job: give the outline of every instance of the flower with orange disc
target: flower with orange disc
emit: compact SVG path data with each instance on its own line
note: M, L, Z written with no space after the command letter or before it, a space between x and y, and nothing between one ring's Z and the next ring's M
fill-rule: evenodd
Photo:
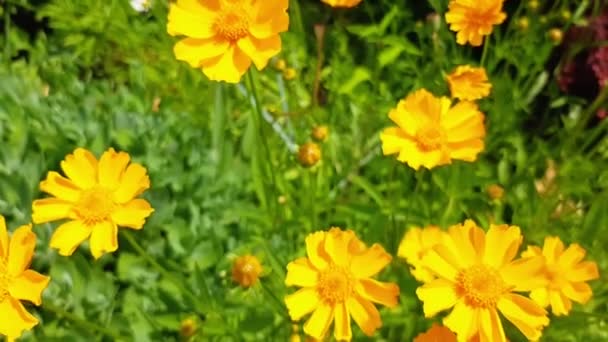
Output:
M445 16L447 22L450 26L451 30L457 32L457 43L463 45L469 43L473 46L480 46L483 41L483 37L491 33L494 25L499 25L506 19L506 15L502 10L504 0L451 0L449 3L449 9Z

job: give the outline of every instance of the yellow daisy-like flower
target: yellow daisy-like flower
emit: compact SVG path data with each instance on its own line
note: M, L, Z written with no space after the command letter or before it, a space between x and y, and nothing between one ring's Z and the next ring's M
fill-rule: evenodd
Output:
M4 217L0 215L0 331L0 335L5 335L10 342L21 336L23 331L32 329L38 323L38 319L32 315L25 309L20 300L28 301L38 306L41 305L41 297L42 293L49 283L50 278L28 268L31 262L36 244L36 236L31 229L31 225L27 225L17 228L9 239Z
M418 281L426 283L431 281L435 278L432 272L426 269L422 263L423 256L446 237L447 233L441 230L438 226L430 225L423 229L416 227L410 228L403 237L398 249L398 256L405 259L407 263L411 265L410 272Z
M417 170L422 166L430 169L436 166L448 164L454 159L469 161L474 161L485 146L483 140L485 136L484 116L474 102L462 101L452 107L450 99L446 97L438 98L426 90L422 89L414 92L399 102L398 106L390 111L388 117L399 126L387 128L381 133L383 155L398 154L397 159L402 162Z
M82 148L77 148L73 153L68 155L60 164L67 178L54 171L49 172L46 179L40 183L40 190L55 197L34 200L32 219L36 224L65 219L70 220L59 226L51 237L50 246L59 250L59 254L66 256L72 255L76 248L84 241L90 238L90 250L96 260L107 252L115 252L118 247L117 232L118 226L141 230L147 217L154 211L146 200L135 198L141 194L151 185L145 168L139 164L130 162L130 156L124 152L117 152L111 148L103 154L98 162L92 153Z
M529 296L543 307L551 306L554 315L567 315L571 309L573 301L584 304L592 298L592 288L585 282L599 278L597 263L590 261L582 261L586 253L584 249L577 244L571 244L567 249L558 237L546 237L542 249L536 246L529 246L522 256L526 257L533 256L542 256L545 261L545 267L543 275L547 279L546 286L532 290Z
M457 340L456 335L452 331L445 327L437 324L433 324L433 325L427 332L417 335L413 341L414 342L456 342Z
M431 317L442 311L453 308L451 312L443 321L445 326L456 333L459 341L468 341L473 337L482 342L505 342L506 338L498 311L524 334L529 340L539 340L544 326L548 325L547 312L531 299L515 293L513 291L530 291L544 282L541 276L543 264L542 258L536 257L514 260L523 239L519 227L503 225L491 225L487 234L472 221L468 220L463 224L450 227L448 232L449 236L424 256L423 262L438 278L418 288L416 294L422 302L425 316Z
M251 287L257 283L259 277L263 270L260 262L257 257L250 255L246 255L239 257L234 261L232 271L232 277L233 281L245 288Z
M473 46L480 46L483 41L483 36L488 35L492 32L493 26L500 24L506 19L506 15L502 10L504 0L486 0L482 1L476 0L451 0L449 4L449 9L445 16L447 22L450 26L451 30L457 32L457 43L463 45L469 43Z
M357 6L363 0L321 0L322 2L327 4L331 6L332 7L336 7L351 8Z
M224 81L237 84L253 62L259 70L265 68L269 60L281 51L281 40L279 33L287 31L289 24L289 18L287 12L289 0L210 0L206 1L188 0L179 0L170 5L167 30L170 35L187 37L177 43L174 48L175 58L186 62L195 68L201 68L203 72L210 80Z
M356 236L352 230L343 231L338 228L332 228L328 231L321 231L310 234L306 239L307 257L300 258L287 265L286 285L304 287L284 299L292 320L297 321L307 314L312 314L304 326L304 332L314 338L320 340L325 336L333 320L334 322L334 335L337 340L351 340L352 336L350 317L352 317L366 335L371 336L382 324L379 312L372 303L393 307L398 304L399 288L396 284L379 282L371 278L388 265L392 258L380 245L375 244L368 248Z
M467 65L459 66L451 73L447 77L447 81L452 97L462 100L468 100L472 101L487 97L490 93L492 86L488 81L488 77L484 68L478 68Z

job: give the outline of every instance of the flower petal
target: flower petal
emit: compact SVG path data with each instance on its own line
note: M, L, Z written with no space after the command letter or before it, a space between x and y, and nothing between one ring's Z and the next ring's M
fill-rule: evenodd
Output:
M49 276L44 276L33 270L25 270L23 273L13 280L8 289L11 296L17 299L29 301L36 305L40 305L42 292L46 289L50 280Z
M413 144L410 137L406 135L404 131L400 128L396 127L390 127L383 130L380 135L380 139L382 143L382 149L383 155L388 155L400 153L404 145L409 144Z
M0 302L0 311L2 314L2 319L0 319L0 335L6 335L9 340L19 338L23 331L32 329L36 325L38 324L38 320L25 309L19 301L9 296L4 300Z
M422 265L438 276L451 281L454 281L458 273L459 268L458 265L460 263L452 253L443 245L437 245L425 255L422 260Z
M100 258L103 254L108 253L115 252L118 248L117 234L118 230L117 227L113 222L107 221L103 221L93 227L90 240L90 249L93 256L96 259Z
M55 198L46 198L33 201L32 206L32 221L37 224L73 217L72 210L74 204L67 201Z
M304 332L312 337L320 340L325 336L334 317L334 312L333 308L326 304L322 304L318 306L304 326Z
M216 34L212 26L215 14L202 6L197 6L194 8L189 9L183 7L183 1L181 1L176 4L170 4L167 27L167 31L171 36L182 35L195 38L208 38L212 37Z
M517 252L523 240L519 227L515 226L501 225L491 225L490 228L486 234L486 248L483 258L483 262L487 265L497 268L501 268L512 260L517 254Z
M393 283L380 282L370 278L359 279L355 287L355 291L363 298L375 303L381 304L390 308L395 307L398 303L399 294L400 290L397 284Z
M547 285L548 281L547 277L542 272L545 266L544 257L538 257L520 258L508 264L501 269L500 270L500 275L505 282L511 286L514 286L513 291L530 291Z
M327 233L325 239L325 250L335 264L341 266L346 266L349 259L349 254L348 249L350 242L355 236L354 232L351 230L342 231L341 229L337 228L331 228Z
M353 256L351 261L350 268L355 276L358 278L366 278L371 277L377 274L391 262L392 258L390 254L388 254L382 246L378 244L375 244L360 254Z
M479 332L479 319L477 310L466 305L463 301L459 301L454 306L454 308L450 314L443 319L444 325L458 335L460 341L468 341Z
M150 187L150 180L144 167L136 163L132 163L127 168L120 180L118 187L114 193L114 199L117 203L122 204L127 203Z
M202 71L211 81L223 81L234 84L239 83L242 77L251 65L251 59L239 48L232 44L225 53L217 57L205 60L201 62Z
M129 154L122 152L116 152L112 147L108 151L104 152L99 161L98 169L99 184L104 187L111 189L115 189L118 185L121 177L130 160Z
M174 52L176 59L187 62L191 66L195 68L200 67L202 62L205 60L223 55L227 52L230 46L229 42L218 37L207 39L186 38L177 42L174 47Z
M532 290L530 293L530 298L540 305L541 307L545 308L550 305L549 298L549 293L547 289L548 288L537 288L539 289Z
M145 219L151 215L155 210L150 206L149 202L143 199L134 199L119 207L112 213L111 217L115 224L122 227L126 227L134 229L141 229L145 223Z
M72 255L78 246L84 241L90 237L91 233L91 227L87 226L81 221L77 220L73 220L60 225L53 234L50 241L50 247L58 250L59 255L68 256Z
M82 189L87 189L93 187L97 182L97 172L98 162L94 155L88 150L81 148L77 148L72 154L68 154L61 163L61 167L67 177L77 186Z
M549 291L549 299L551 306L552 313L557 316L568 315L568 314L572 307L572 301L559 291Z
M352 333L350 321L350 317L346 303L342 303L335 306L334 311L334 336L337 341L350 341L352 337Z
M546 311L533 301L520 295L514 294L506 294L498 301L497 306L498 310L511 322L530 340L538 340L541 335L543 327L548 325L549 321Z
M591 261L585 261L578 264L564 273L565 277L570 281L575 282L580 282L592 280L599 278L599 274L597 264Z
M278 36L279 33L287 31L289 26L289 17L286 11L287 10L286 1L282 0L280 1L263 1L261 5L254 21L250 26L249 29L250 34L257 38L263 39L274 36Z
M356 323L367 336L372 336L376 330L382 326L380 315L378 311L372 303L358 296L352 296L346 301L347 308Z
M277 34L268 38L262 39L258 39L252 36L247 36L241 39L237 43L238 47L254 62L258 70L261 70L265 68L271 58L280 52L282 46L281 39Z
M303 257L291 262L287 266L287 273L285 281L285 286L290 286L311 287L316 285L318 280L318 273L316 269L310 263L308 258Z
M58 172L51 171L47 173L47 177L44 181L40 182L40 189L44 192L49 194L59 199L64 200L70 202L74 202L78 201L82 190L75 184L70 180L61 176Z
M583 282L577 283L565 283L562 289L563 294L568 298L578 303L584 304L588 302L591 298L593 294L591 288L588 284Z
M305 239L307 254L310 261L313 266L318 270L322 270L326 268L330 259L324 248L326 235L327 233L323 231L319 231L309 234Z
M298 321L304 316L311 312L320 305L320 299L315 288L303 288L290 295L287 295L284 300L288 310L290 316L293 321Z
M547 263L553 264L557 263L559 256L563 253L564 249L564 245L562 241L561 241L559 237L551 236L545 237L542 253L547 259Z
M507 341L501 321L495 308L491 309L479 310L479 321L481 329L480 330L480 342L505 342Z
M455 305L458 300L458 295L455 290L455 287L453 283L444 279L437 279L419 287L416 291L417 296L423 303L423 309L425 317L429 318L434 316L440 312L446 310Z
M448 254L455 257L451 263L455 266L462 268L472 265L478 262L479 258L478 253L478 247L482 252L485 247L484 244L484 237L485 235L482 229L477 226L472 220L467 220L462 224L456 225L449 228L448 233L454 245L449 245L449 240L445 243L452 253Z
M9 250L9 237L4 216L0 215L0 259L4 259L8 256Z
M23 225L15 230L10 240L8 260L7 269L7 273L12 276L18 276L24 272L29 266L34 253L34 251L36 244L36 236L31 229L31 225Z

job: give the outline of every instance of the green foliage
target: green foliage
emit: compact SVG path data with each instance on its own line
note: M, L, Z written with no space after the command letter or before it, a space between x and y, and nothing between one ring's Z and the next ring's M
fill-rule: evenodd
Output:
M39 243L32 267L53 278L40 308L28 307L42 322L23 338L27 341L178 341L181 321L189 316L198 319L198 330L192 341L286 341L293 332L282 298L293 291L284 285L286 263L305 254L304 239L309 232L334 226L353 228L366 244L381 243L393 256L407 227L439 223L443 228L470 218L486 227L492 222L520 225L528 244L541 244L546 235L559 235L565 242L582 244L603 275L608 268L608 147L605 121L580 128L581 116L591 104L565 95L556 87L553 59L557 50L545 33L552 27L567 28L591 9L590 1L563 1L538 15L522 2L507 4L510 20L494 30L488 50L459 46L442 18L448 1L409 2L364 0L356 9L336 11L316 1L291 1L291 29L283 37L282 58L299 73L295 80L287 81L271 66L252 75L267 121L256 124L246 77L240 86L209 82L202 73L174 59L172 48L174 40L166 33L167 3L155 0L149 12L136 13L126 1L12 0L1 3L5 33L0 39L3 48L0 71L0 211L12 228L30 221L32 200L43 197L37 186L49 170L59 170L60 161L78 146L88 148L98 156L109 147L125 151L149 170L152 186L145 196L156 210L142 230L120 234L119 251L94 262L85 244L71 257L61 257L47 246L55 224L36 225ZM493 86L492 97L479 102L487 118L486 149L476 163L462 163L416 172L380 152L379 132L390 124L386 113L410 91L424 87L439 95L449 95L444 76L460 64L479 64L482 56ZM398 309L382 309L383 327L371 340L354 327L354 340L409 341L430 326L414 293L417 285L404 261L396 258L379 279L397 282L402 290ZM603 280L591 282L595 296L586 306L576 305L569 317L553 317L543 341L607 341L608 286ZM330 126L330 137L322 144L323 158L320 164L307 170L298 165L292 145L308 142L311 128L319 123ZM261 259L265 270L261 283L245 291L231 281L231 266L235 256L252 253ZM317 75L318 52L313 24L325 24L323 63ZM494 183L506 189L503 200L491 200L485 190ZM574 13L570 21L561 22L557 13L568 8ZM516 20L525 16L531 20L527 30L517 29ZM511 341L524 339L508 327ZM311 94L316 80L320 82L320 94ZM268 141L268 151L258 139L259 132ZM24 16L41 26L23 25Z

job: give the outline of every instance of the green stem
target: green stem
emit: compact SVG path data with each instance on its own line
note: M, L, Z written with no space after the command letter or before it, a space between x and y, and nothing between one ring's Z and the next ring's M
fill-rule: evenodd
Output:
M90 332L95 332L100 333L109 337L116 341L120 340L121 336L117 334L112 330L81 318L74 314L51 304L45 302L43 306L44 311L51 312L58 317L64 318Z
M581 118L578 123L574 128L568 146L571 148L575 144L578 137L596 113L598 109L602 107L608 100L608 86L603 88L602 92L598 96L594 102L588 107L586 111L581 114Z
M5 38L4 45L4 56L6 60L8 66L10 66L11 59L10 44L10 17L11 7L9 2L6 2L4 9L4 33L5 31L4 40Z
M317 179L316 175L311 170L307 170L308 175L309 179L309 190L310 208L310 212L311 232L318 229L316 221L316 187Z
M302 19L301 10L299 3L299 0L292 0L291 3L291 7L293 10L293 15L295 19L296 27L296 29L300 32L301 36L302 38L304 34L304 27ZM303 38L304 40L305 42L305 38Z
M490 35L489 35L484 39L484 43L482 55L480 63L481 66L486 68L487 69L486 65L486 61L490 43Z

